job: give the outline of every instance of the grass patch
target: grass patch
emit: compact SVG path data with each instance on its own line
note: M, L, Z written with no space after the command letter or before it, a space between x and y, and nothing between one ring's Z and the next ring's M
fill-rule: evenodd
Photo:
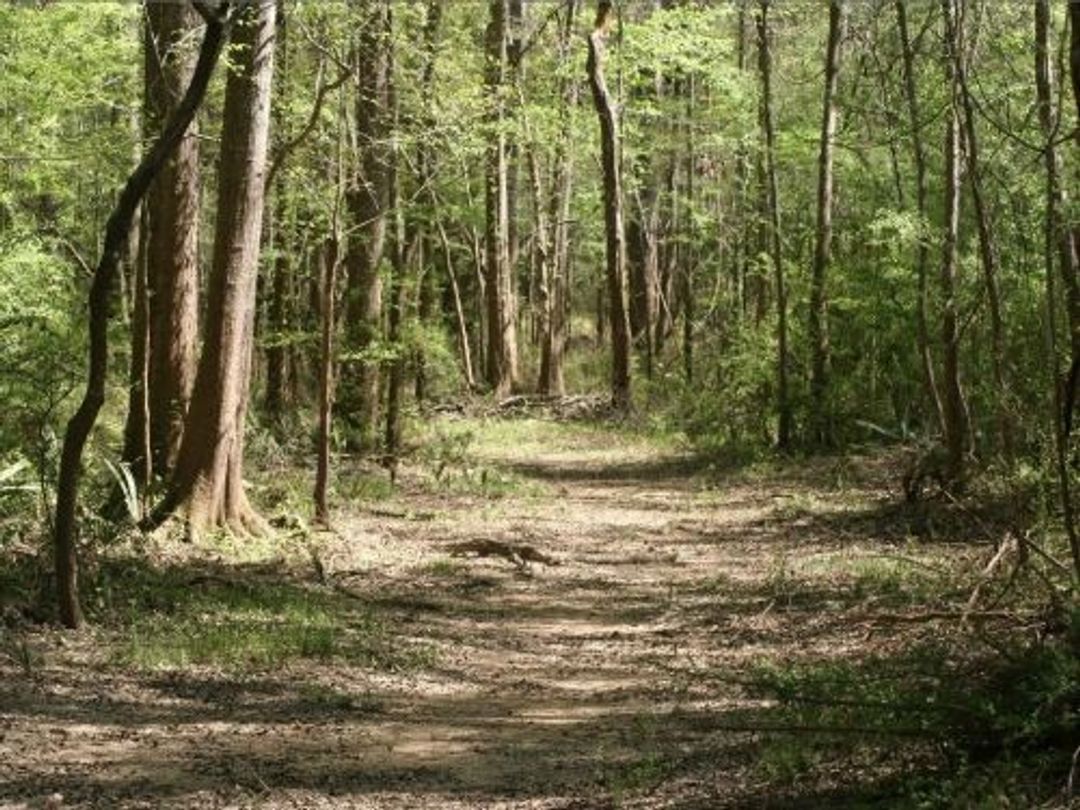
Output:
M407 670L429 665L435 656L431 648L402 642L373 607L312 586L238 578L230 572L217 576L170 568L159 572L143 565L113 566L100 573L95 593L100 618L115 629L120 639L110 655L115 664L151 670L209 666L230 670L256 670L277 667L294 660L340 660L374 669Z
M440 578L457 578L463 575L468 571L468 567L463 561L449 558L440 558L429 562L420 567L419 572L424 575Z

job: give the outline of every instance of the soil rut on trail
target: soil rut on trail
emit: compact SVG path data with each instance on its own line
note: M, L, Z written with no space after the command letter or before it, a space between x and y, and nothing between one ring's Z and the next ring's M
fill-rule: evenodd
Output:
M612 435L584 447L523 457L512 449L487 461L540 488L495 499L472 495L404 492L392 510L361 508L339 519L337 537L326 539L318 552L327 575L352 602L386 621L399 642L431 651L420 667L387 673L339 661L294 661L274 670L239 674L195 668L154 674L100 664L87 643L38 637L45 661L31 676L4 661L0 689L0 807L38 806L52 793L62 794L65 807L521 808L815 806L843 798L857 776L839 769L799 796L766 785L757 762L755 727L769 703L746 694L737 678L755 664L855 655L870 641L886 650L906 628L873 630L847 619L851 604L825 590L802 602L783 597L786 560L850 551L852 536L789 507L793 493L820 493L827 477L735 479L709 487L681 455L644 448L619 450ZM561 563L516 565L497 556L453 558L455 545L480 538L531 546Z

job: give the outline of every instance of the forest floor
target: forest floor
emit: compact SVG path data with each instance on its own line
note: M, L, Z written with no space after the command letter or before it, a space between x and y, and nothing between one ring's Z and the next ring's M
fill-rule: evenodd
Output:
M979 609L976 634L960 620L972 583L955 572L979 570L994 552L984 519L902 505L893 457L848 457L724 470L706 465L675 444L596 424L441 418L429 430L427 453L403 468L396 488L347 465L340 471L335 531L311 534L284 516L279 539L246 544L220 537L196 548L178 543L110 550L95 562L91 629L71 635L7 616L0 659L0 807L191 808L654 808L946 806L956 799L939 786L957 772L956 739L943 682L980 670L989 643L1033 633L1038 621L1022 612ZM1043 796L1060 789L1060 769L1005 772L1004 779L1043 781ZM550 560L530 561L499 553L524 545ZM266 500L285 478L271 474L261 486Z

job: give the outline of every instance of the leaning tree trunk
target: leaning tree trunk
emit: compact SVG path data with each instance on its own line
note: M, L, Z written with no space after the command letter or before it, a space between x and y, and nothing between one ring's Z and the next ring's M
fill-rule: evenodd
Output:
M137 312L133 337L133 365L137 366L131 389L125 436L125 458L137 472L146 468L144 436L149 438L153 472L167 476L176 460L194 382L198 343L198 252L200 185L198 120L194 121L151 185L146 202L145 300L149 302L147 314ZM199 16L190 5L178 3L147 3L145 19L144 56L146 131L159 132L177 105L195 70L197 55L186 42L199 23Z
M780 224L779 192L775 152L775 133L772 97L772 60L768 14L771 0L762 0L757 18L760 76L762 84L761 122L765 140L765 169L767 216L769 237L768 250L773 267L776 291L777 321L777 402L778 416L777 447L783 452L791 447L792 413L789 392L787 315L787 291L782 259L782 242Z
M273 65L276 4L273 0L258 0L245 7L237 23L235 67L228 77L224 104L213 260L207 288L206 332L192 402L169 494L154 517L173 512L183 513L192 536L217 527L241 533L260 533L266 526L247 500L243 485L244 431L249 394L256 301L256 286L264 201Z
M916 196L920 225L926 224L928 216L928 196L927 163L922 138L922 116L917 93L915 73L915 54L910 37L907 18L907 0L896 0L897 23L902 47L905 92L907 103L916 176ZM931 404L938 429L944 432L944 409L936 378L930 344L928 317L929 242L920 234L917 252L916 338L927 398Z
M810 295L809 318L809 339L812 353L810 386L811 400L811 439L816 445L829 446L834 442L831 415L827 400L827 391L830 360L829 353L827 273L831 260L834 173L833 167L834 145L838 114L836 99L838 82L844 9L842 0L832 0L830 4L828 40L826 49L824 107L820 139L816 239Z
M960 127L957 94L957 79L951 54L956 50L957 30L956 0L942 0L946 45L945 74L947 95L944 153L945 164L944 211L942 257L940 280L942 299L941 338L942 342L946 464L945 477L948 482L961 482L964 474L964 461L968 432L968 423L960 377L960 333L957 302L958 244L960 217L961 158Z
M365 0L365 16L357 56L358 90L355 127L360 156L357 173L347 192L346 201L357 235L350 239L347 260L347 329L348 349L362 354L374 348L382 333L383 290L379 268L385 244L389 186L389 126L390 12L388 0ZM348 428L350 444L364 451L373 449L378 443L378 410L381 393L379 363L375 358L364 358L343 365L341 384L341 412Z
M626 267L622 207L618 122L614 104L606 84L603 68L605 41L615 12L611 0L599 0L594 28L588 37L587 73L600 126L603 176L606 247L606 271L612 351L612 400L616 410L627 411L630 407L630 331L626 293Z
M509 250L509 220L508 163L506 137L503 126L505 102L503 98L507 76L507 19L508 15L507 0L492 0L486 35L485 89L487 96L487 151L485 167L485 284L488 336L486 372L487 382L497 395L505 395L517 382L517 346L515 300Z
M75 517L84 448L105 399L108 358L108 329L110 294L127 242L134 215L144 194L188 129L205 94L229 29L227 5L220 10L220 18L207 12L207 25L196 67L184 96L173 112L163 132L128 179L106 224L102 253L93 275L89 296L89 370L86 391L79 407L68 423L63 442L57 488L54 547L59 615L64 626L77 628L83 620L78 593L78 569L75 542Z

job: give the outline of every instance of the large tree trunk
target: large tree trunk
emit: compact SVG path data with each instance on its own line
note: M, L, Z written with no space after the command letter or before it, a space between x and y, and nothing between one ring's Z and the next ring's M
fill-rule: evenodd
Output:
M485 170L485 281L488 335L486 374L488 383L498 397L508 393L517 382L517 353L515 293L509 251L509 231L508 164L506 138L503 125L505 109L504 88L507 78L507 63L508 15L507 0L491 0L490 17L486 32L486 53L485 86L488 108L488 140Z
M133 359L140 372L132 385L125 434L125 459L137 471L146 469L144 437L148 434L154 472L167 476L176 460L194 382L198 343L199 272L198 253L200 181L198 124L195 120L150 187L146 204L145 296L149 304L147 318L138 312L135 321ZM158 133L177 106L195 68L197 55L188 42L201 19L188 3L146 3L144 40L145 122L148 133Z
M258 0L245 6L237 23L235 67L228 77L223 114L214 251L207 291L206 332L191 406L168 497L157 513L180 511L193 535L218 527L240 532L261 532L266 528L247 500L243 485L244 433L252 364L257 274L264 201L274 47L276 0Z
M827 446L833 443L833 428L827 393L830 360L829 350L827 273L831 260L834 174L833 167L834 144L838 114L836 99L840 64L840 54L844 13L843 0L831 0L829 15L829 29L825 61L824 110L820 137L816 240L810 293L809 320L809 339L812 353L810 386L811 400L811 441L816 444Z
M1035 0L1035 61L1037 102L1039 119L1045 143L1043 153L1045 164L1045 265L1047 298L1046 339L1048 357L1051 365L1052 407L1052 428L1055 437L1056 467L1065 528L1069 542L1076 576L1080 579L1080 540L1076 531L1068 465L1068 393L1063 387L1057 358L1056 311L1058 304L1053 260L1057 254L1065 292L1065 299L1071 342L1072 369L1077 369L1080 332L1080 293L1077 275L1077 254L1071 238L1062 226L1062 210L1065 201L1060 179L1060 164L1054 140L1057 135L1057 112L1054 107L1053 92L1054 81L1049 40L1050 20L1049 0Z
M563 362L565 352L569 286L570 243L569 222L573 172L572 129L572 114L578 98L578 82L564 71L560 95L560 131L555 151L549 218L551 233L550 241L549 276L546 288L542 289L543 329L541 337L541 359L539 388L542 393L562 395L565 390ZM565 12L559 38L559 63L565 67L570 58L577 0L565 0Z
M765 169L767 216L769 238L768 249L774 273L777 314L777 404L778 414L777 447L782 451L787 451L791 445L792 414L789 391L787 315L787 291L782 259L782 239L780 221L779 191L775 152L775 133L772 97L772 61L768 13L772 0L762 0L757 20L759 55L759 68L762 85L761 119L765 142Z
M614 104L606 84L603 68L606 37L614 15L612 0L599 0L594 28L588 37L587 73L600 126L603 176L606 244L606 271L612 346L612 398L615 409L624 411L630 409L630 330L626 293L626 270L619 149L618 121Z
M350 241L346 263L348 279L347 314L349 350L362 353L373 349L382 334L382 284L379 269L385 243L389 187L390 136L389 73L391 50L389 1L385 0L363 0L365 13L357 55L358 94L356 112L356 137L361 156L357 175L347 193L346 202L357 233ZM341 385L341 408L348 427L350 444L363 450L372 450L378 443L378 411L381 394L379 364L375 359L363 359L343 367Z
M964 462L968 433L968 423L960 377L960 331L958 321L957 291L959 226L960 222L961 161L960 126L957 95L957 82L953 59L945 58L945 71L947 102L944 146L945 172L943 237L941 275L942 312L941 335L942 340L946 465L945 476L948 481L961 482L964 474ZM955 53L957 32L956 0L942 0L947 54Z
M926 157L922 139L922 116L916 87L915 66L915 53L910 36L907 17L907 0L896 0L897 22L901 40L904 72L904 80L916 175L916 198L920 224L926 224L928 216L928 189ZM927 397L932 407L937 427L944 433L944 409L936 379L930 345L928 313L929 244L927 239L920 234L917 255L916 337Z
M59 616L64 625L75 629L83 620L79 599L75 517L84 448L104 401L107 378L109 309L112 287L127 244L129 231L140 202L154 179L187 131L204 96L228 32L228 22L207 14L207 26L196 67L184 96L173 112L163 132L128 179L106 224L101 257L93 275L89 296L89 369L86 389L82 402L68 423L61 452L55 521L54 550Z

